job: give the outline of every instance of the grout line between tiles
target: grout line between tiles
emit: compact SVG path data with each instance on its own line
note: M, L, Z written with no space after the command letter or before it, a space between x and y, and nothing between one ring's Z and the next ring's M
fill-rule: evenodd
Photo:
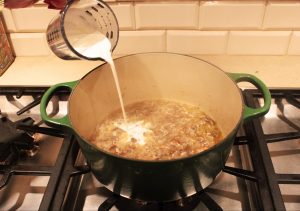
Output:
M165 52L169 51L167 49L167 40L168 42L167 31L169 30L165 30L164 29L165 33L164 37L165 35L164 40L164 44L165 42L164 48L164 52Z
M133 12L132 16L133 26L133 30L136 30L136 22L135 7L135 2L133 2L132 5L132 14Z
M136 3L134 0L132 3L133 12L132 10L133 14L132 13L133 22L133 30L137 30L136 27L136 8L135 7Z
M227 36L225 50L224 54L227 55L228 55L228 49L229 41L231 33L230 29L228 32L227 30Z
M265 2L265 6L262 19L260 30L264 31L265 29L264 24L266 12L269 4L268 0Z
M288 55L289 50L291 42L292 37L294 33L294 31L291 31L290 34L287 47L286 51L284 55Z
M196 18L196 24L194 25L196 25L194 30L199 30L200 26L199 20L200 14L200 1L197 1L197 5Z

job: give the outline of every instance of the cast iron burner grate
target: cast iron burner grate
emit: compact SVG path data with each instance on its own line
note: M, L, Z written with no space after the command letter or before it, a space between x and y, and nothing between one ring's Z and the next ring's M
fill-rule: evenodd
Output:
M21 119L21 120L14 122L13 122L8 118L4 116L3 115L0 119L0 135L1 133L0 140L0 163L4 163L11 164L15 158L14 159L14 155L16 156L20 150L32 150L34 147L34 140L32 136L23 131L20 131L17 129L18 125L22 124L27 125L32 125L34 121L30 118ZM0 187L1 189L1 185L0 183Z
M292 125L296 132L269 134L268 135L264 134L260 119L255 119L245 124L244 125L246 136L237 137L235 141L235 145L242 145L247 144L249 148L252 163L254 171L249 171L225 166L223 171L246 179L252 181L256 182L257 186L255 190L253 188L252 191L256 201L257 210L286 210L280 189L278 184L300 184L300 172L297 174L281 174L275 173L270 154L267 144L282 141L286 141L300 138L300 127L294 124L287 119L283 119L287 124ZM299 109L300 90L271 90L272 98L274 98L277 106L282 99L286 99L289 103ZM254 107L258 107L259 105L256 98L261 97L259 92L252 90L246 90L244 93L244 98L247 105Z
M205 205L208 210L220 211L222 209L209 195L204 192L206 191L201 191L189 197L184 198L176 201L171 202L159 203L161 202L154 203L138 201L127 199L115 194L114 194L109 197L99 206L98 211L103 211L110 210L114 205L118 210L122 210L125 206L127 210L151 211L155 210L166 211L190 211L196 209L201 202Z
M26 118L14 123L5 117L3 117L0 123L3 128L5 127L16 132L16 136L8 132L9 137L5 139L13 140L14 143L19 143L22 147L32 144L27 140L29 139L26 134L40 133L59 137L63 137L63 142L58 155L55 165L53 166L21 165L15 164L18 158L15 154L13 159L8 162L6 157L4 162L0 162L0 189L7 185L12 175L51 176L49 181L41 203L39 209L40 210L59 210L55 208L57 207L61 208L68 184L70 178L77 175L89 172L89 168L87 165L74 167L76 157L79 151L77 143L72 135L66 134L61 130L45 127L40 127L39 124L35 124L31 118ZM16 115L20 115L34 107L40 103L41 97L48 87L28 87L24 88L16 87L0 87L0 96L6 96L7 99L12 99L13 97L20 98L23 96L32 96L35 100L18 111ZM65 96L69 94L69 90L61 90L56 93L60 96ZM3 125L4 122L8 124ZM34 139L30 139L31 142Z
M244 124L245 136L236 137L234 145L248 145L254 171L225 166L223 171L230 174L240 177L255 183L255 187L250 189L255 201L255 209L260 210L285 210L283 199L279 188L279 184L300 184L300 174L279 174L275 173L270 154L267 147L267 143L290 140L300 138L300 132L299 127L296 132L272 134L264 135L261 123L258 118ZM50 175L50 179L46 188L39 210L75 210L74 202L77 200L80 180L76 180L76 175L82 175L91 171L87 165L75 166L76 159L80 151L77 143L74 137L61 131L55 131L50 129L50 135L55 135L64 137L60 151L54 166L33 166L11 165L0 165L0 175L8 171L10 175L14 174L25 175ZM211 210L223 210L210 196L203 191L189 197L175 202L165 203L154 203L138 202L134 204L141 210L170 210L176 205L179 210L192 210L198 203L202 202ZM0 95L13 95L19 97L23 95L35 96L39 102L41 96L47 88L46 87L38 88L26 88L0 87ZM291 104L299 109L300 90L271 90L272 97L277 101L284 98ZM112 194L99 206L99 210L109 210L113 206L117 206L125 201L129 203L133 203L117 195ZM262 96L259 92L252 90L246 90L242 92L244 93L245 101L249 106L258 107L258 99ZM22 129L33 132L36 130L46 133L49 128L43 128L32 126L25 126ZM38 104L38 102L33 102L25 110ZM76 198L69 196L65 196L68 192ZM57 94L66 95L65 91ZM293 125L294 129L299 126ZM69 184L72 179L72 185Z

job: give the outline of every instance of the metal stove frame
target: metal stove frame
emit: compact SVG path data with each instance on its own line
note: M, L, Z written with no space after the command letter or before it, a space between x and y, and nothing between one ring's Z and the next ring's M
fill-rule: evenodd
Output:
M254 205L257 210L286 210L280 190L279 184L300 184L300 174L279 174L275 173L270 154L266 144L270 143L300 138L300 129L296 132L272 134L264 134L259 118L250 121L243 124L245 135L239 136L235 139L234 145L248 145L253 171L225 166L223 170L225 172L245 179L251 181L250 192ZM63 142L55 164L54 166L36 166L14 165L0 165L0 174L4 175L8 175L3 183L7 183L11 175L26 175L51 176L46 188L39 210L75 210L75 206L80 186L80 177L74 177L90 172L89 166L85 164L78 166L75 165L80 150L74 136L59 130L52 130L47 128L35 129L31 127L27 128L21 128L31 131L37 130L52 135L63 136ZM19 98L24 95L30 95L35 97L35 101L30 104L17 113L19 114L39 104L41 97L48 87L0 87L0 95L10 95ZM300 90L287 90L271 89L272 98L278 99L284 98L290 103L300 109ZM253 107L259 106L258 99L262 95L256 90L244 90L243 93L246 104ZM223 209L216 203L204 192L197 193L199 202L203 200L208 209L219 210ZM100 205L98 210L109 210L121 197L117 195L113 195ZM66 90L60 90L55 94L64 96L70 93ZM67 193L73 193L69 197ZM163 203L161 206L163 211Z

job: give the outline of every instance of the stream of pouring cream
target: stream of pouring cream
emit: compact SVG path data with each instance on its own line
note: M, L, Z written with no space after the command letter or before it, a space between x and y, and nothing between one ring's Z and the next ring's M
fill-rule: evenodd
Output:
M112 56L111 51L111 43L107 37L100 33L94 33L84 36L84 39L78 40L80 41L75 44L81 48L76 48L77 51L82 52L83 55L90 58L95 58L99 57L106 61L110 66L113 76L118 95L122 111L123 117L125 122L127 122L127 119L124 107L123 99L121 93L118 76L116 70ZM88 41L87 43L80 43L81 40ZM89 44L93 42L93 45Z
M124 122L116 123L115 126L121 129L127 133L128 137L127 142L129 142L133 137L137 142L138 144L143 145L145 144L145 140L144 135L145 132L151 131L145 127L143 121L132 122L128 122L125 110L118 77L114 62L112 57L111 50L111 44L108 38L103 35L98 33L88 35L84 38L89 40L89 43L96 43L94 45L79 49L85 56L93 58L94 56L99 57L105 60L110 66L113 76L118 95L123 116ZM85 45L80 45L83 46Z

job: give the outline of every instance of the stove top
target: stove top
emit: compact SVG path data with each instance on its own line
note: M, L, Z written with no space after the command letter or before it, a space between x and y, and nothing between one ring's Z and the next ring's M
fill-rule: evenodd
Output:
M0 210L157 210L249 210L253 209L262 210L300 210L300 165L300 90L271 90L272 98L272 105L269 113L264 117L247 122L240 128L229 158L223 171L209 187L193 196L172 202L162 203L150 203L142 201L133 201L114 194L107 189L94 178L81 152L74 136L57 129L50 128L42 123L39 113L39 102L47 87L0 87L0 129L4 121L10 121L12 128L20 134L21 138L10 138L9 145L7 139L0 143L0 148L5 143L12 155L1 156L0 165ZM47 109L48 114L52 116L62 116L66 113L67 105L68 91L61 89L51 100ZM244 90L243 92L246 103L250 106L258 106L263 103L260 93L255 90Z

